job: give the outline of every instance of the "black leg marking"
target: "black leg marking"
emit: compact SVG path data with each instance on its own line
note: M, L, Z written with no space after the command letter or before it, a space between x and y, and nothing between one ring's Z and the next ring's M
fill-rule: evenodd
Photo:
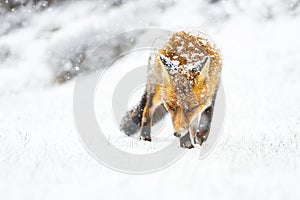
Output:
M140 139L146 141L151 141L151 129L150 125L148 125L143 127L142 126Z
M202 112L201 117L198 128L196 132L196 137L194 138L195 140L194 142L199 144L202 145L207 139L210 131L213 114L214 109L215 95L212 102L213 103Z

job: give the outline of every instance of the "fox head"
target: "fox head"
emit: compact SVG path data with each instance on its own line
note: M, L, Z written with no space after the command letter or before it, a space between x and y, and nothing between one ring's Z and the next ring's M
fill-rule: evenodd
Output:
M156 62L159 66L162 78L161 91L161 96L164 106L171 116L174 130L174 135L178 137L184 136L187 131L191 128L190 125L193 120L209 105L217 84L218 76L220 69L221 62L218 50L212 45L205 38L192 35L182 31L174 34L164 48L160 49L156 55Z
M163 84L162 91L162 99L165 107L170 114L172 119L174 131L174 135L178 137L182 136L188 131L190 123L202 110L206 103L207 99L206 94L209 88L206 87L205 80L209 78L208 73L210 62L210 58L206 57L205 59L198 63L190 69L183 69L178 66L169 59L160 54L160 59L163 66L162 69Z

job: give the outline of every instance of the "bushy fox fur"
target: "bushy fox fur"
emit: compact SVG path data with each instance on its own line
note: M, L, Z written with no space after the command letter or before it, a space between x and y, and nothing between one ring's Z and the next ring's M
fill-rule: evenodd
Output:
M219 50L202 34L193 34L185 31L181 31L173 34L165 45L156 52L155 55L149 58L147 83L145 92L138 106L128 112L121 122L121 129L128 135L132 135L140 130L140 138L144 140L151 141L151 126L168 112L172 120L175 136L180 138L180 146L186 148L193 148L195 144L201 145L207 139L210 129L213 113L213 109L220 78L222 63Z

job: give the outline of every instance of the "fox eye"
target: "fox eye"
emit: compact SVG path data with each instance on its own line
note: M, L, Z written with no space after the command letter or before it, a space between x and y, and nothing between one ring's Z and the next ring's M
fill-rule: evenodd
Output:
M167 103L166 105L168 109L174 112L176 112L176 107L172 106L171 105Z
M171 111L172 110L174 112L176 112L176 108L174 107L169 107Z

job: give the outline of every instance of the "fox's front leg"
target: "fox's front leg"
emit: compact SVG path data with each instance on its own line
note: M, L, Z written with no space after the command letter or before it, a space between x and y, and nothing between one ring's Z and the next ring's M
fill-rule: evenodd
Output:
M153 115L157 107L161 105L162 102L159 94L160 86L158 85L152 86L154 85L150 85L148 89L147 87L147 99L145 107L144 106L141 122L141 134L140 139L147 141L151 141L151 128L153 121Z
M195 134L194 141L194 143L196 143L200 145L202 145L207 139L210 131L213 114L213 107L212 105L208 107L202 112L201 117L198 128Z
M202 145L207 139L210 131L212 119L213 117L214 106L216 95L214 95L211 105L206 108L201 114L201 117L198 128L195 134L194 141L194 142L200 144L198 145Z
M141 123L141 132L140 139L147 141L151 141L151 130L152 120L152 116L151 109L148 102L144 108Z
M211 105L206 108L201 114L200 122L199 123L195 123L195 121L193 124L190 132L192 140L193 140L194 144L198 144L201 146L207 139L210 131L214 108L215 96L217 95L215 95L212 100L212 101Z

